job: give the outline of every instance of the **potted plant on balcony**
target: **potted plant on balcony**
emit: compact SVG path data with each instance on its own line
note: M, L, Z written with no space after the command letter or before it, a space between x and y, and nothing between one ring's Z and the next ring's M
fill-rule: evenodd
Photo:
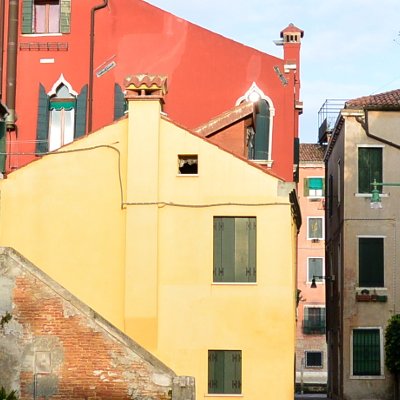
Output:
M368 289L362 289L360 293L356 293L356 301L363 302L367 302L371 301L371 296Z

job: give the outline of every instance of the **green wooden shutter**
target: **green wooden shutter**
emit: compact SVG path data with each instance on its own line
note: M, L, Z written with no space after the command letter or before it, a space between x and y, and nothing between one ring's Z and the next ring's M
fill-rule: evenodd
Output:
M214 217L214 224L213 247L213 282L221 282L223 277L222 256L222 218L218 217Z
M222 281L227 282L235 282L235 218L229 217L222 217L222 261L223 277Z
M242 386L241 377L241 351L225 351L225 386L224 384L225 389L224 393L231 394L241 394L241 384Z
M6 122L4 121L0 121L0 172L5 172L6 156Z
M60 7L60 32L63 33L70 33L70 27L71 7L71 1L69 0L61 0Z
M43 85L39 83L39 94L38 109L37 130L37 134L36 153L40 154L48 152L48 143L49 121L49 99Z
M294 165L296 168L293 174L293 178L294 182L299 182L299 173L300 153L300 139L298 138L294 138Z
M218 350L210 350L208 353L208 393L224 393L224 351Z
M114 89L114 120L116 120L124 116L126 110L126 106L125 97L120 85L116 83L115 82Z
M353 375L363 376L374 375L381 375L380 344L380 333L378 329L355 329L353 332Z
M359 147L358 152L358 193L371 193L372 188L371 185L375 178L377 182L382 182L382 148ZM378 185L378 190L382 193L382 187Z
M384 287L384 238L359 238L359 286L368 287Z
M22 25L21 30L23 34L29 34L33 32L32 26L33 18L33 0L23 0L22 7Z
M304 190L303 188L304 193L304 197L308 197L309 195L309 180L308 178L304 178Z
M76 108L76 112L75 129L74 138L78 138L84 135L86 131L86 119L87 101L87 97L88 85L85 85L81 90L81 91L77 97Z
M256 282L256 253L257 249L256 242L256 217L248 218L248 242L249 240L248 249L248 268L246 272L247 277L247 281L252 282Z
M269 104L264 100L260 100L258 103L258 109L256 114L255 129L256 132L255 137L255 145L254 160L269 160L269 140L270 118L270 113Z

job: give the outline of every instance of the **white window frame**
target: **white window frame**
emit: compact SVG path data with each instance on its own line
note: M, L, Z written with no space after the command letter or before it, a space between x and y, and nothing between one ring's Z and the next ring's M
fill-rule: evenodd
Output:
M308 257L307 258L307 272L306 281L307 283L311 283L312 281L312 277L310 281L309 278L309 263L310 259L322 259L322 271L321 276L324 276L325 274L325 261L324 257L320 256L316 256L310 257L312 256ZM317 284L325 284L324 279L316 279L315 282Z
M324 233L325 229L324 224L324 217L322 216L307 216L307 240L324 240ZM322 220L321 237L317 238L311 238L309 235L309 228L310 220L313 219L320 219Z
M251 102L255 103L259 100L263 99L269 104L270 120L269 133L268 156L268 160L251 160L252 162L262 164L266 164L270 168L273 163L272 151L273 147L273 127L275 112L275 108L272 99L261 90L255 82L253 82L249 89L248 89L244 95L238 98L235 104L237 106L244 102Z
M354 380L358 379L359 380L376 380L385 379L384 370L384 350L383 335L383 331L382 327L376 326L369 327L361 326L357 326L355 327L351 327L350 338L350 374L349 378ZM358 329L362 329L366 330L370 329L379 330L380 342L380 375L353 375L353 332Z
M357 272L357 286L356 290L358 291L360 290L367 289L370 291L374 291L374 290L378 291L387 290L385 280L384 278L384 281L385 286L381 287L374 287L358 286L359 281L359 270L360 272L359 263L359 238L380 238L384 239L383 247L384 253L384 276L385 278L385 253L386 255L385 248L386 238L388 238L384 235L358 235L356 236L357 240L356 246Z

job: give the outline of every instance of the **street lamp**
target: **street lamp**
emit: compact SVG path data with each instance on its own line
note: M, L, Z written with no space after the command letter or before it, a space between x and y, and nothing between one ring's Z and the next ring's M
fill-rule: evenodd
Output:
M373 188L371 192L371 201L370 205L372 209L378 209L382 208L382 205L379 191L376 186L400 186L400 183L384 183L376 182L376 179L374 179L374 182L370 185L374 187Z
M329 281L331 282L335 281L335 277L334 275L328 276L319 276L313 275L311 286L313 289L317 288L316 281L316 279L324 279L329 282Z

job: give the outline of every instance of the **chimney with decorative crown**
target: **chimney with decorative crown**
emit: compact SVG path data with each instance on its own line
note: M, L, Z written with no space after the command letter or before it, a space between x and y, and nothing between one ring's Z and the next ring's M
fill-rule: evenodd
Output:
M140 307L126 307L127 313L125 323L125 329L127 334L135 338L145 347L151 351L155 350L157 346L158 316L157 291L158 237L159 166L159 150L161 115L161 108L167 89L167 76L159 75L139 74L127 77L124 82L125 96L128 103L127 171L126 190L126 203L131 204L126 208L125 263L126 277L125 281L126 305L140 304ZM132 226L140 227L140 235L131 229ZM148 327L138 332L137 326Z

